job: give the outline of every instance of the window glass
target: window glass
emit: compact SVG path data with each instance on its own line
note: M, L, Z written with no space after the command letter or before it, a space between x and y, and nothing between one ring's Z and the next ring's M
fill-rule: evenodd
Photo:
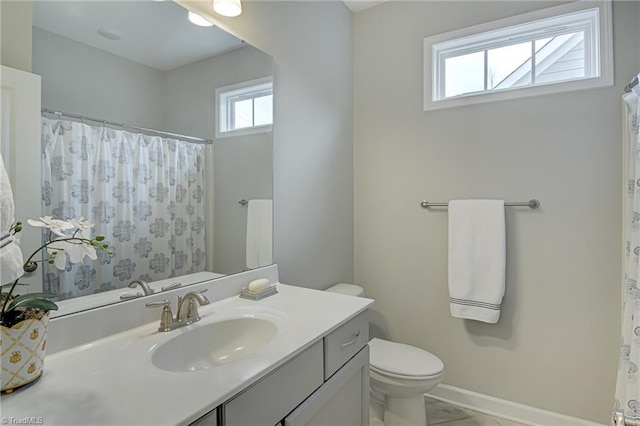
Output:
M445 97L451 97L475 92L484 91L484 52L475 53L448 58L445 61Z
M233 118L234 122L233 128L231 130L244 128L253 126L253 99L248 99L235 102L234 105L235 110Z
M272 124L273 120L273 95L266 95L254 99L255 105L255 125L258 126Z
M273 84L271 78L263 78L216 89L216 108L217 112L216 129L216 137L221 137L251 133L270 131L273 123Z
M530 42L525 42L488 50L487 55L488 66L487 71L487 86L488 90L496 89L507 77L512 76L518 71L523 71L524 78L520 80L518 85L526 85L531 83L531 75L530 77L532 48Z
M424 38L424 100L425 110L481 102L609 85L613 83L611 2L578 1L443 34ZM518 94L508 93L518 90Z

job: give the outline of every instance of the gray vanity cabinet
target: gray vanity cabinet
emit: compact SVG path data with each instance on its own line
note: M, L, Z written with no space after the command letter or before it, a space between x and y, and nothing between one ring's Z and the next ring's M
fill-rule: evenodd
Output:
M208 413L194 422L189 424L189 426L217 426L217 411L215 408L214 410Z
M317 426L340 425L346 426L369 425L369 351L367 345L359 353L339 370L314 393L284 419L283 426Z
M222 421L220 422L222 426L265 426L277 424L291 411L323 384L323 370L322 366L323 352L322 341L318 341L310 347L267 376L245 390L224 404L220 408Z
M345 323L263 378L218 407L217 412L217 426L265 426L269 425L298 426L306 425L314 426L342 425L346 426L369 425L369 350L367 345L368 339L368 312L366 311ZM209 414L194 423L200 426L216 425L215 421L216 415Z

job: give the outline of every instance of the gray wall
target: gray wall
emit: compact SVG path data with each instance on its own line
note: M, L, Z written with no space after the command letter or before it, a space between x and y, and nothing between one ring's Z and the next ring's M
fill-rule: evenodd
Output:
M167 97L173 101L167 103L167 108L165 113L167 124L176 132L187 132L195 136L210 138L215 138L215 88L272 75L272 57L253 47L248 45L218 56L176 68L165 73Z
M0 62L2 65L28 72L31 72L31 45L32 41L31 36L31 26L33 11L33 4L29 1L0 1Z
M213 176L215 198L214 215L213 271L225 274L245 270L246 226L247 208L237 204L240 199L273 198L273 174L272 133L268 132L253 135L222 138L215 141ZM215 136L215 89L236 83L273 75L273 62L270 56L251 46L247 46L213 58L177 68L166 73L167 96L174 101L167 104L167 124L175 131L211 138Z
M42 107L47 108L146 127L160 129L164 121L164 106L165 100L164 73L155 69L34 27L33 32L33 72L42 76Z
M219 273L240 272L246 268L246 249L247 207L237 203L242 199L272 199L273 195L273 161L272 138L270 132L220 139L215 142L215 212L214 217L215 223L214 270Z
M621 90L638 67L638 2L616 2L614 6L616 86L425 112L422 108L422 38L546 6L539 2L389 2L358 13L354 16L355 184L355 279L376 302L372 317L375 333L429 350L441 358L445 365L444 383L504 399L603 423L609 423L617 365L621 277ZM543 205L536 212L525 208L507 208L507 285L500 322L495 325L452 318L449 311L447 280L447 209L422 210L420 200L445 201L457 198L499 198L518 201L536 197Z
M301 2L251 1L243 3L243 13L240 17L223 19L218 15L214 15L209 4L200 2L191 5L219 22L221 26L272 56L274 60L274 117L274 254L281 282L316 288L325 288L336 282L353 280L353 196L352 93L352 14L341 1L305 1Z

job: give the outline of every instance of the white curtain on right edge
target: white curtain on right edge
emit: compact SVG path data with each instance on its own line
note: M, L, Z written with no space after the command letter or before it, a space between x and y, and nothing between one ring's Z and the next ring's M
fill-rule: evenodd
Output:
M620 355L615 398L615 411L621 412L630 417L640 417L640 382L639 378L640 354L640 289L638 285L638 278L640 274L640 144L639 129L640 89L637 84L631 91L623 96L625 113L623 135L624 168L627 179L626 195L623 199L623 239L625 243L625 249L623 263L624 273L622 303L622 322Z

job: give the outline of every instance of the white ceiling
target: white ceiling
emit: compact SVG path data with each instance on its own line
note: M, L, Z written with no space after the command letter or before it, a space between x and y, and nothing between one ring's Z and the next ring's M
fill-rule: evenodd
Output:
M369 8L389 0L343 0L349 9L353 12L358 12L365 9Z
M173 2L165 1L35 1L34 7L33 25L40 28L111 53L124 58L164 71L211 57L243 46L243 42L217 27L199 27L187 21L187 10ZM97 34L98 29L114 32L121 36L121 40L109 40Z

